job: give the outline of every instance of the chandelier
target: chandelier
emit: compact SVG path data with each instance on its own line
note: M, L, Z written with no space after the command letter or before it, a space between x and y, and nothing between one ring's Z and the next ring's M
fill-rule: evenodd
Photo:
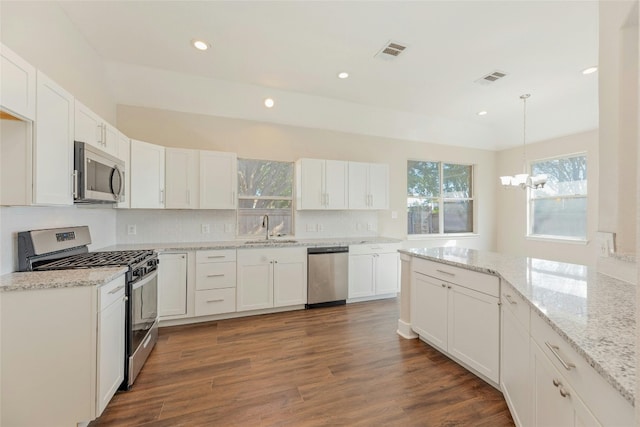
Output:
M532 95L528 94L524 94L519 97L523 100L524 107L523 120L523 173L510 176L501 176L500 178L501 184L505 187L519 187L523 189L530 188L536 189L544 187L544 186L547 181L547 175L543 174L531 176L527 173L526 160L526 101Z

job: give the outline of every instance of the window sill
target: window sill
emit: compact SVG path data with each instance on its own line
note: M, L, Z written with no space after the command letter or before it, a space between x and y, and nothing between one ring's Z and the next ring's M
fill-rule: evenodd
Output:
M583 239L571 238L556 236L546 236L530 235L526 237L526 240L546 242L560 243L580 245L587 245L590 241Z
M408 235L406 240L422 240L449 239L453 238L457 239L462 238L476 238L480 236L479 234L475 233L451 233L447 234L435 234L413 235Z

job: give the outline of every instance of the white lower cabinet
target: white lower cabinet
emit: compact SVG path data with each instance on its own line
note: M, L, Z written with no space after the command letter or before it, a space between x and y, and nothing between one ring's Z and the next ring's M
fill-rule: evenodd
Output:
M533 407L533 425L541 427L549 426L578 427L596 427L601 425L567 381L554 366L537 344L531 343L531 355Z
M187 314L187 265L188 257L187 253L160 253L158 256L159 260L158 271L159 305L158 310L160 318L165 318L173 316L183 316Z
M197 316L231 313L236 311L236 249L222 250L198 251L196 257L195 314Z
M97 416L102 413L124 380L124 362L123 357L125 353L125 289L124 280L117 280L112 283L101 288L99 297L101 309L98 316L97 385Z
M498 386L499 380L500 326L499 321L499 281L497 277L460 269L414 258L412 267L411 288L411 303L412 329L425 341L433 345L487 380ZM448 277L448 281L424 273L431 273L436 276ZM452 281L459 280L458 284Z
M529 310L527 302L510 290L510 286L504 283L501 284L502 304L501 333L502 340L501 357L500 386L515 423L519 427L531 426L531 408L532 398L529 371L530 352L529 325Z
M349 299L370 297L380 295L396 295L399 288L399 255L397 251L400 245L394 244L376 244L374 245L351 245L349 248L349 275L348 282L349 290L348 295Z
M237 311L245 311L306 304L307 299L307 253L306 248L277 248L271 249L258 248L256 249L243 249L237 251Z
M1 301L1 317L2 407L0 425L13 427L28 426L72 426L95 419L102 411L123 379L124 367L124 275L100 287L90 286L4 292Z

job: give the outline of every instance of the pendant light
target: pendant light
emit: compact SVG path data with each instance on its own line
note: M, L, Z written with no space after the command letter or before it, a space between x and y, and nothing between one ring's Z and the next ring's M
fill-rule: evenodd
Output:
M523 100L524 109L523 107L523 173L510 176L501 176L500 178L501 184L505 187L519 187L523 189L530 188L536 189L539 188L543 188L547 180L547 175L543 174L531 176L527 173L526 154L526 101L532 95L528 94L524 94L519 97Z

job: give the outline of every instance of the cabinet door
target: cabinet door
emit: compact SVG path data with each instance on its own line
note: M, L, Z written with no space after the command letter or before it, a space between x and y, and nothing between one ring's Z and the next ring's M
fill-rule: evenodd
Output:
M108 153L114 156L118 157L119 141L120 133L117 128L103 121L104 131L104 144L102 149Z
M411 308L411 315L412 329L422 337L433 345L447 352L447 285L443 282L425 275L414 272L412 273Z
M4 45L0 45L0 71L0 105L3 110L30 120L34 120L36 113L36 69L30 64Z
M324 177L325 193L325 209L348 209L348 162L344 161L326 160L325 163Z
M164 147L136 140L131 140L131 161L130 204L132 208L164 208L164 168L165 156Z
M529 370L529 346L530 342L529 331L525 330L510 309L502 307L501 331L502 335L500 384L516 426L522 427L531 425L531 392Z
M160 262L158 267L159 317L182 315L186 315L187 309L187 255L184 253L160 253L159 258Z
M118 157L125 162L124 179L124 188L123 201L118 203L117 208L129 208L130 206L130 139L125 135L119 132L118 141Z
M74 99L71 95L39 71L37 77L37 96L35 144L33 153L34 169L34 204L69 205L73 204L72 185L74 126Z
M542 427L568 426L573 427L597 427L601 425L566 381L564 377L560 374L540 348L532 341L531 346L531 363L533 386L532 390L533 396L533 426Z
M389 209L389 197L388 193L389 181L388 165L384 164L369 164L368 184L369 204L369 209Z
M448 300L448 350L450 354L493 381L498 384L499 378L499 311L498 298L455 285L448 284L449 295Z
M278 307L307 304L307 264L306 259L307 257L305 249L283 249L284 253L275 257L273 268L274 280L274 307ZM299 253L295 255L294 251Z
M399 284L398 276L399 260L399 253L381 253L375 255L375 292L377 295L386 294L397 293Z
M348 297L350 298L354 298L371 296L375 294L374 283L374 257L370 254L365 254L361 255L349 255L348 283L349 290Z
M237 156L233 153L229 153L206 151L200 151L199 155L200 161L200 209L236 209L237 203L236 193L237 189Z
M171 148L166 148L165 155L165 183L166 197L165 208L188 209L197 208L199 203L199 172L198 151L194 150Z
M75 122L74 129L75 140L89 144L103 150L105 149L103 122L101 118L86 106L76 99L74 109Z
M324 178L324 169L325 161L318 159L300 159L297 164L297 195L298 200L296 204L297 209L324 209L325 205Z
M273 261L268 258L261 250L238 250L237 255L237 311L246 311L273 307Z
M97 392L97 417L101 414L117 390L124 379L125 329L125 314L124 289L122 289L120 297L114 302L106 308L101 311L98 317L98 351Z
M368 185L368 176L369 164L356 162L348 162L348 193L349 201L348 205L349 209L368 209L369 200Z

